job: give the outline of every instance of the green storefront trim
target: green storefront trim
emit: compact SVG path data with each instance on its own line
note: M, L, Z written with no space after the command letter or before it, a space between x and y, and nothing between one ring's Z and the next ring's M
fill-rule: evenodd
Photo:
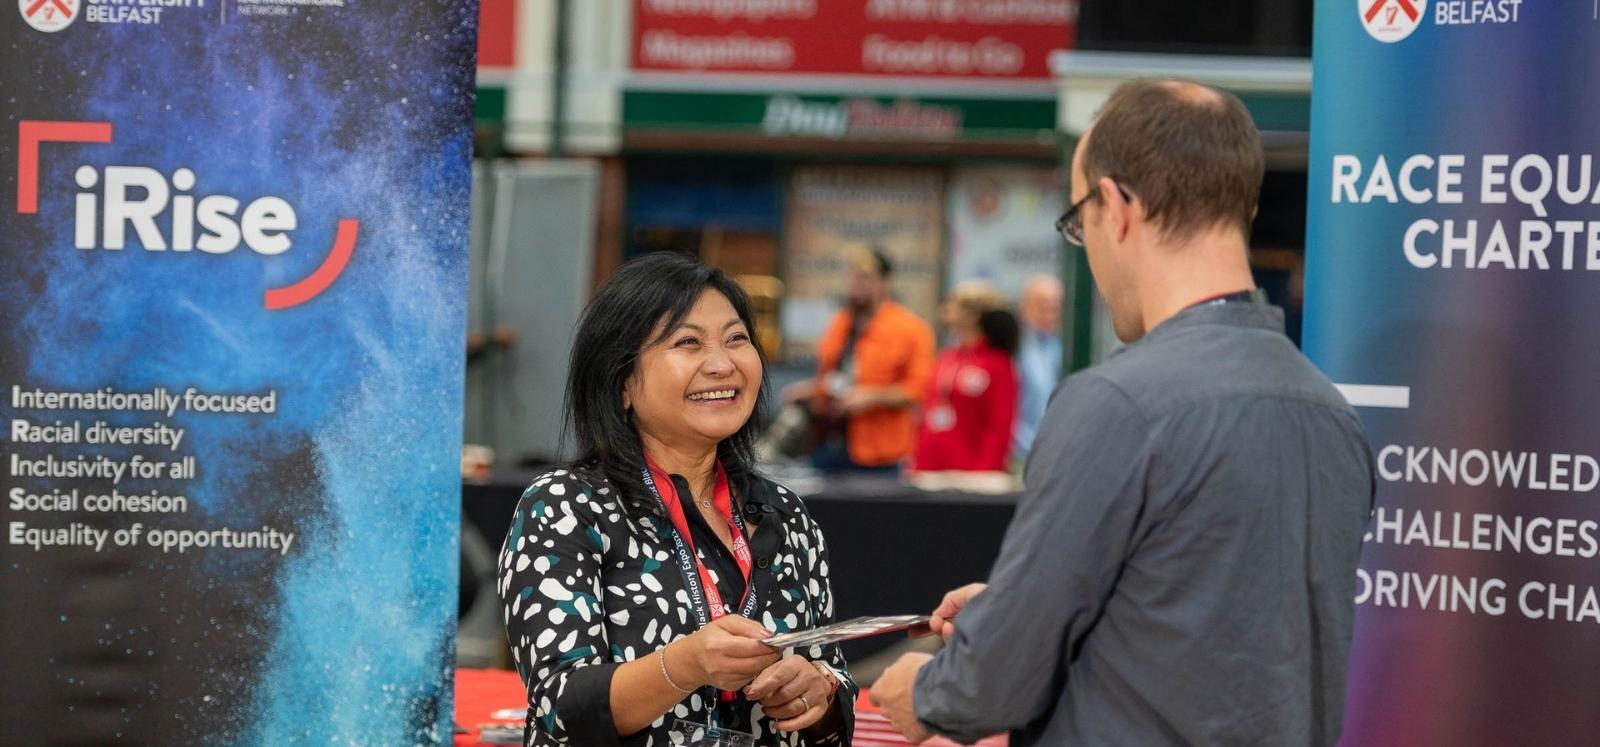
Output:
M503 125L506 115L507 106L506 101L507 97L506 89L502 87L481 86L476 89L474 116L475 121L481 124Z
M667 92L659 91L626 91L623 97L623 121L626 131L689 132L730 135L758 135L779 138L804 135L768 133L764 125L770 101L777 98L796 99L807 104L835 105L854 100L872 101L884 108L908 101L918 106L953 109L960 113L960 127L953 140L1015 141L1033 143L1051 141L1055 125L1056 103L1054 98L986 100L950 97L904 97L777 94ZM852 139L847 132L841 139Z

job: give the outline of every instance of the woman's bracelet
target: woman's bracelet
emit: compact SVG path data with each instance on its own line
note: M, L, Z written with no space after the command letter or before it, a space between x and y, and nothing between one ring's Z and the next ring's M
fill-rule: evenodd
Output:
M828 705L832 704L842 684L831 668L821 662L813 661L811 663L829 686Z
M693 694L695 691L691 689L686 689L678 685L669 674L666 666L665 657L667 646L663 646L658 652L658 660L660 673L668 684L677 691L685 695Z

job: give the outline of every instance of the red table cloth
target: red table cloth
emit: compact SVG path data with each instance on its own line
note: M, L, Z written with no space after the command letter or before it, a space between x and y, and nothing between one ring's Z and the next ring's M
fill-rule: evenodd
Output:
M525 694L519 677L515 672L495 669L458 669L456 673L455 700L455 721L471 730L470 734L457 734L454 740L455 747L476 747L480 744L477 726L493 722L521 724L522 719L504 720L490 718L492 713L504 709L517 709L526 706ZM870 702L867 691L863 690L857 704L857 725L853 744L857 747L900 747L910 744L893 730L888 720ZM1003 735L980 740L979 747L1006 747L1007 739ZM956 742L936 737L923 744L929 747L956 747Z

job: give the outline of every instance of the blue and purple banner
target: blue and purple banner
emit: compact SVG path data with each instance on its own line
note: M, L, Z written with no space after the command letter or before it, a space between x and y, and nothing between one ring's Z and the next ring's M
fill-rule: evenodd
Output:
M1592 745L1600 734L1600 346L1594 323L1600 316L1600 130L1600 8L1592 2L1524 3L1514 0L1319 0L1316 5L1305 334L1305 350L1360 408L1380 469L1378 500L1364 548L1343 743L1351 745Z
M449 742L457 585L462 382L476 3L469 0L372 4L358 0L22 0L0 10L0 175L0 422L4 423L0 516L0 740L8 744L439 744Z

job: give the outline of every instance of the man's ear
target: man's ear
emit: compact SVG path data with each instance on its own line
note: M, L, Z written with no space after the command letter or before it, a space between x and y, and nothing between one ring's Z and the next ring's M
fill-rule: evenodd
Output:
M1126 240L1139 207L1124 196L1123 191L1111 177L1101 177L1096 182L1102 208L1105 210L1105 220L1110 221L1108 225L1109 233L1118 241Z

